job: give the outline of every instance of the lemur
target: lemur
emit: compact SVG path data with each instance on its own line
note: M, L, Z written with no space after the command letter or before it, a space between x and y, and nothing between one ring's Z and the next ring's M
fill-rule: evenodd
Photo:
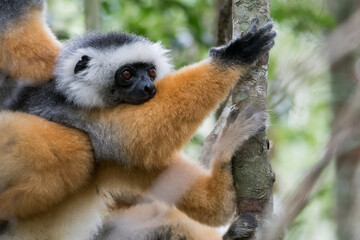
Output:
M117 147L105 162L100 159L94 169L92 146L87 135L75 129L65 127L38 117L24 113L4 111L0 113L0 209L1 218L10 220L17 216L17 225L8 227L1 237L7 239L89 239L94 236L101 225L108 198L103 196L110 193L125 201L138 196L162 201L169 205L173 204L181 211L190 217L202 223L214 226L226 222L233 212L235 196L230 167L230 160L233 153L245 139L263 127L266 114L262 112L245 112L233 117L230 129L224 129L215 149L211 173L181 156L179 150L207 115L226 94L251 63L272 47L275 34L272 30L272 22L258 30L256 20L249 31L242 37L236 39L225 46L210 50L210 57L206 60L171 73L155 83L157 94L152 99L141 105L120 105L113 108L99 109L89 109L86 113L86 120L97 125L100 133L96 138L105 143ZM2 39L7 37L11 28L3 32ZM31 31L32 25L28 25L25 31ZM30 14L28 18L35 18L37 14ZM113 160L112 156L121 156ZM23 77L28 73L24 70ZM177 179L181 175L181 182ZM11 73L7 67L6 72Z
M110 32L112 33L90 33L67 42L60 52L55 68L54 79L44 84L33 84L21 85L14 90L14 94L5 102L3 109L21 111L37 115L49 120L88 131L91 137L99 132L92 133L94 127L86 128L91 124L86 120L82 123L82 113L92 108L108 108L123 104L141 104L154 97L156 90L153 82L171 71L172 66L167 55L167 51L158 43L153 43L142 37L131 34ZM106 158L99 154L99 158ZM95 148L95 154L99 149Z

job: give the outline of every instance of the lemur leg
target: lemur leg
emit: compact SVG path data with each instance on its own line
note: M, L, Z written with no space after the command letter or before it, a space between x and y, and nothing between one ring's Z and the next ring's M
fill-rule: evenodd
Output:
M23 3L19 4L8 2L0 6L0 12L2 16L0 30L0 71L12 78L33 82L43 82L47 81L53 77L53 72L55 61L61 46L60 43L49 29L44 20L43 12L44 8L44 1L28 1L22 0ZM14 11L13 15L8 16L10 11Z
M212 159L212 168L210 172L201 167L193 161L189 161L179 153L174 154L169 161L169 165L153 169L131 167L131 168L108 162L103 162L98 170L97 185L104 189L119 195L120 197L126 193L126 189L131 189L133 195L141 194L142 197L155 199L165 202L170 205L174 204L182 211L199 222L214 226L220 225L226 223L234 212L235 206L235 194L230 166L230 161L234 152L244 141L257 132L265 127L266 113L254 110L250 108L236 116L236 112L229 117L228 123L228 127L224 129L215 146Z
M0 219L9 219L13 217L18 217L23 218L28 216L45 210L49 207L60 201L86 183L90 176L93 169L93 157L90 143L87 136L79 132L28 114L8 112L1 112L0 115L0 186Z
M170 207L162 203L154 201L154 202L136 205L129 208L122 208L112 213L110 218L105 221L103 227L103 231L98 235L96 239L100 240L120 239L137 240L160 239L177 240L181 239L192 240L220 240L221 238L220 234L215 229L192 220L174 206Z
M158 177L154 186L151 187L150 193L155 197L169 203L174 203L179 209L183 211L189 216L203 223L214 226L222 225L227 222L234 212L235 208L235 194L231 169L231 158L235 152L248 138L256 133L260 130L265 128L266 116L266 112L258 112L254 113L255 109L247 109L237 116L235 115L236 120L234 121L234 115L230 115L228 122L234 122L227 125L223 131L214 147L214 151L212 155L212 167L210 173L198 169L192 161L187 161L179 155L177 155L174 163Z

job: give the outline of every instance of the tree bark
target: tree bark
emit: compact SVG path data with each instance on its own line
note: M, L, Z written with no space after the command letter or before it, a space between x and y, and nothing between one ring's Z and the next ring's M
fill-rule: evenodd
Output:
M85 0L84 4L85 6L85 18L86 30L101 30L102 25L101 18L101 7L100 2L102 1L94 0Z
M256 236L251 237L259 224L266 214L272 214L272 190L275 177L268 159L269 142L264 130L248 140L237 153L233 158L233 173L237 197L237 210L238 218L230 228L227 234L228 239L256 239ZM232 93L232 103L238 107L240 111L250 104L256 104L265 111L266 109L268 60L269 56L267 54L254 64L247 75L238 82ZM233 36L237 36L242 32L247 30L252 19L256 17L260 20L260 25L265 24L270 17L270 0L235 0L233 3ZM241 234L233 229L241 227L244 231Z

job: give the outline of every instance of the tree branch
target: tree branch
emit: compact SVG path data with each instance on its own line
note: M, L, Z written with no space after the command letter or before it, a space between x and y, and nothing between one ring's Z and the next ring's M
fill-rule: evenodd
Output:
M84 5L85 3L85 16L86 30L101 30L101 8L100 1L96 0L85 0Z

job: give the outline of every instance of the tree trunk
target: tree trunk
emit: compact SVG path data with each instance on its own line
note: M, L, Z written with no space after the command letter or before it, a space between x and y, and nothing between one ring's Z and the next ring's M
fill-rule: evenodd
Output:
M85 0L84 4L85 6L85 16L86 30L101 30L101 7L100 2L102 1L94 0Z
M247 239L252 236L256 228L264 217L265 214L272 214L272 189L275 177L268 159L269 142L267 138L264 130L248 140L233 158L233 173L237 197L237 210L238 218L230 228L227 234L228 239ZM252 66L248 74L239 81L232 93L232 103L236 105L241 111L247 106L255 103L266 110L268 58L268 54L260 59L257 63ZM237 36L243 31L247 30L252 19L256 17L260 20L260 25L265 24L270 16L270 0L235 0L233 3L233 36ZM244 230L241 234L233 229L241 227Z

